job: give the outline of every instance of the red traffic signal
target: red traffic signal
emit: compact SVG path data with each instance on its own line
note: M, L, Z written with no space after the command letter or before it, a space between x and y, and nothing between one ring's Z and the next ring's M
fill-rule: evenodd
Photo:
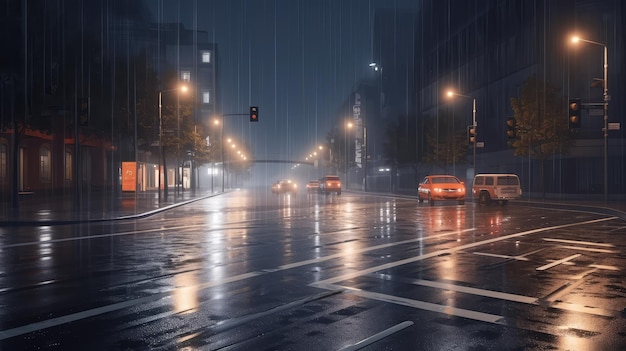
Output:
M251 106L250 109L250 122L258 122L258 118L259 118L258 114L259 110L258 111L258 106Z

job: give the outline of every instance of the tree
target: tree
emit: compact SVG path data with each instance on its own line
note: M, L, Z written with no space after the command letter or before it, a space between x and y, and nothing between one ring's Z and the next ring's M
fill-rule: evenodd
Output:
M517 137L508 142L514 150L514 156L527 156L540 160L541 188L543 194L545 192L544 181L544 161L555 155L562 154L567 154L573 143L572 134L568 127L565 98L558 94L558 89L547 82L539 80L533 75L523 83L519 98L511 98L511 103L517 127Z

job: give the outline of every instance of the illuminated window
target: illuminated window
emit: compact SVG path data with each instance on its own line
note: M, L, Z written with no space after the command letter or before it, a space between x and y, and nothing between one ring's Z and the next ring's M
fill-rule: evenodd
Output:
M201 54L201 58L203 63L211 63L211 52L209 51L203 51Z
M45 182L49 182L51 178L51 173L50 162L51 160L49 147L43 146L40 149L40 177L41 181Z
M202 101L204 104L208 104L211 103L210 98L210 93L208 91L204 91L202 95Z
M66 150L65 155L65 159L64 176L66 181L71 181L72 179L72 153L68 150Z
M191 75L190 71L181 71L181 80L186 82L190 82Z
M7 145L5 144L0 144L0 181L6 181L7 179Z

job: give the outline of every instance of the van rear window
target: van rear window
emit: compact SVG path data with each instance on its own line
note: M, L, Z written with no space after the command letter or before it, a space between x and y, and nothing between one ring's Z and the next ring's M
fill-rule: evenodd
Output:
M519 185L519 180L517 177L511 176L499 176L497 179L497 184L500 185Z

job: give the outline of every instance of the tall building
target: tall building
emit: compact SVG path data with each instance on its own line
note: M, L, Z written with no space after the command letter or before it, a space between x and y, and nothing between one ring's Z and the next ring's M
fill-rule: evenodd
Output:
M189 83L195 98L195 105L196 109L194 116L196 122L207 126L210 118L217 112L217 96L218 92L217 71L217 44L208 42L208 34L204 31L198 31L185 29L182 23L167 23L157 25L153 34L154 43L157 43L159 54L155 56L155 65L161 75L167 70L175 70L180 81Z

